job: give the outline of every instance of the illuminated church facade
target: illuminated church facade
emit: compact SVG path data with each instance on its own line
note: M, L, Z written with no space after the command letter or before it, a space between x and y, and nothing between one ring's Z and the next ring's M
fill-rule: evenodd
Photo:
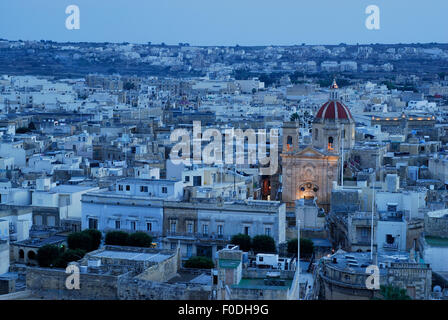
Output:
M338 87L335 80L331 86L329 100L320 107L315 116L312 126L312 144L307 146L299 146L299 134L297 126L290 122L283 125L282 171L282 200L292 207L297 199L315 199L318 206L328 212L330 207L330 201L333 182L338 180L341 171L340 167L342 150L345 154L353 148L355 141L355 122L348 108L339 97Z

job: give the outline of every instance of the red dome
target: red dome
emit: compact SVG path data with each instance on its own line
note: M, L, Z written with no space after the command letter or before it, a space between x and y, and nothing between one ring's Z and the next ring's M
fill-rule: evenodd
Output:
M353 118L348 107L344 105L341 101L333 100L331 100L322 105L322 106L317 113L315 117L315 119L319 119L340 120L353 120Z

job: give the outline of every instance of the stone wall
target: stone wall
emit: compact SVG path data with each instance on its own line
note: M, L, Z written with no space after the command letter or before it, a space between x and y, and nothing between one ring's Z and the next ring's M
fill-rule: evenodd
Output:
M66 274L64 269L34 268L27 268L26 281L27 289L31 291L37 297L48 299L81 299L96 300L117 299L117 286L118 276L84 273L80 273L80 290L70 290L66 288L65 284L68 274Z
M135 278L142 280L147 280L151 281L164 282L172 278L177 274L179 263L179 251L177 254L167 259L148 268Z
M137 279L128 279L122 278L119 282L117 295L119 300L209 300L211 296L211 286L176 283L177 284L163 283Z
M9 243L6 241L1 241L0 239L0 275L9 271L10 263L10 252Z
M448 215L446 215L442 217L431 217L425 216L425 235L430 236L440 237L447 238L448 236Z

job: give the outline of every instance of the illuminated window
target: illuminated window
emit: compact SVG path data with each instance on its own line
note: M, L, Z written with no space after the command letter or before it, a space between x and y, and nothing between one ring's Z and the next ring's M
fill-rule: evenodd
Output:
M329 137L328 140L328 150L333 150L334 146L333 145L333 137Z
M287 146L286 144L287 151L291 151L292 149L293 140L291 136L288 136L287 139Z

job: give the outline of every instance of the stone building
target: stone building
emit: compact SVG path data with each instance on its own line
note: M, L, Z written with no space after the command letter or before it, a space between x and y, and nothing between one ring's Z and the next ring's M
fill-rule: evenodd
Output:
M213 259L217 251L229 244L232 236L241 233L252 237L258 235L268 235L274 238L277 245L285 241L285 226L286 220L285 205L277 201L261 201L257 200L247 201L232 201L226 202L213 199L204 199L191 202L181 201L183 202L165 201L163 205L163 236L162 243L163 247L168 249L177 247L180 243L181 255L186 258L196 255L208 256Z
M338 165L342 152L347 153L353 148L355 141L355 122L348 108L339 97L337 83L333 82L330 91L330 98L316 113L312 127L312 144L308 146L299 146L298 128L290 123L286 123L283 128L282 175L283 182L282 200L293 207L295 199L316 199L318 206L328 212L330 208L330 198L333 181L338 181L339 170Z
M367 279L371 273L367 272L366 268L371 265L376 265L379 269L379 284L392 286L406 289L408 295L413 299L422 300L431 299L432 271L429 264L417 263L409 253L404 252L400 252L394 255L376 254L374 253L372 262L370 253L347 252L339 250L329 257L322 258L319 263L316 275L315 290L314 292L319 299L330 300L368 300L374 298L379 297L379 290L375 289L369 289L366 284Z
M212 297L212 277L209 270L199 270L199 272L192 272L180 269L179 250L163 250L147 248L107 246L89 253L82 259L72 263L80 269L79 289L67 289L66 282L68 275L65 269L53 268L28 267L26 271L26 283L27 289L30 294L29 299L55 299L78 300L207 300Z
M286 270L249 268L243 264L243 252L237 247L223 249L218 252L217 271L218 269L217 298L219 300L294 300L298 298L298 290L300 289L298 273L294 270Z

